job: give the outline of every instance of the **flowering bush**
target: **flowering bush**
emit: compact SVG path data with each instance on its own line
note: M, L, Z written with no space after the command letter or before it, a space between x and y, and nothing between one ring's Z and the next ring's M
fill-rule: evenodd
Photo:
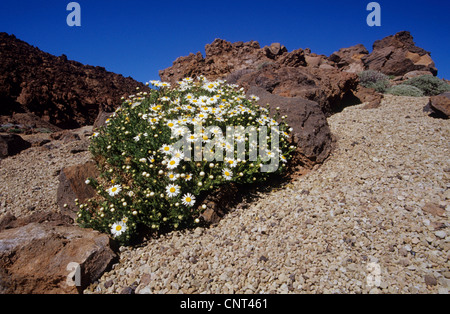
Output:
M179 82L175 89L170 84L157 81L151 82L156 88L147 93L138 93L129 97L107 122L106 126L92 136L90 150L101 171L99 180L91 178L86 182L97 190L98 196L79 206L78 222L81 226L93 228L112 235L120 242L125 244L134 238L140 227L155 232L195 226L200 223L200 216L207 207L200 203L204 195L227 183L246 184L265 181L271 174L283 171L295 148L289 144L290 135L287 123L278 123L266 108L257 105L258 98L253 96L248 100L239 87L220 81L208 82L201 76L197 82L189 78Z

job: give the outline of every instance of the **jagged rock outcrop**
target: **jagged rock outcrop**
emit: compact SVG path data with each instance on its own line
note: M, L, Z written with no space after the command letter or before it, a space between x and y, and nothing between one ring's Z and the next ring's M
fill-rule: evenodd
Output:
M411 71L427 71L436 76L438 72L432 59L431 58L431 53L421 48L416 46L410 32L403 31L391 36L387 37L374 43L372 53L362 58L362 62L364 63L365 69L375 70L383 73L387 75L402 76Z
M69 61L65 55L57 57L42 51L6 33L0 33L0 115L11 115L15 113L31 113L61 128L76 128L87 125L92 125L100 110L110 111L121 104L120 97L129 95L139 86L143 91L147 86L130 78L126 78L121 75L106 71L103 67L84 65L75 61Z
M289 53L285 47L278 43L261 48L257 42L253 41L245 43L240 42L232 43L217 38L213 43L205 46L206 56L204 57L199 53L179 58L174 62L173 66L160 72L161 79L173 84L185 77L194 77L202 74L211 80L218 79L225 79L229 82L241 85L247 90L252 86L260 87L274 94L285 97L299 97L318 102L324 112L329 115L340 110L343 102L347 97L351 97L358 84L358 78L356 74L348 73L343 73L329 64L318 60L317 65L310 60L316 56L300 48Z
M364 71L364 65L361 59L369 54L368 50L361 44L359 44L354 46L346 48L342 48L338 51L333 53L328 59L330 61L335 63L337 67L343 71L353 73L359 73Z
M171 68L160 71L160 76L163 81L174 83L186 77L195 77L199 75L205 75L209 80L221 79L234 72L251 69L256 70L268 65L276 63L291 67L306 66L303 50L299 49L289 53L285 47L278 43L275 43L261 48L258 42L254 41L246 42L239 42L231 43L222 39L216 39L214 42L205 46L206 54L204 58L200 52L176 59Z

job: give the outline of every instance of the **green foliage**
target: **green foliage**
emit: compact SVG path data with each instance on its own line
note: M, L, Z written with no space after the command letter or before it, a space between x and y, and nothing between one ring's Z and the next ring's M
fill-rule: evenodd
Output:
M364 71L359 74L360 84L364 87L368 88L372 88L379 92L384 93L390 86L389 77L379 72L372 70L366 70L368 71Z
M424 75L416 77L410 79L402 84L413 86L419 89L423 92L425 96L433 96L441 94L445 92L450 91L450 85L444 81L434 76L430 75Z
M268 110L257 105L257 97L248 100L239 88L220 82L208 82L201 78L198 82L191 79L185 79L175 88L170 88L169 84L151 81L158 88L148 93L139 93L130 97L118 108L105 127L93 135L90 150L101 171L100 180L91 179L86 182L97 190L98 196L84 204L79 204L79 222L81 226L95 229L105 233L111 233L121 244L128 244L136 235L139 228L155 232L196 226L200 223L199 216L207 207L201 204L202 196L230 182L245 184L264 182L272 174L261 171L261 167L271 163L264 154L258 154L257 160L250 160L250 154L261 147L259 141L255 147L249 133L228 132L238 126L257 132L268 126L268 155L279 157L280 165L274 173L282 172L294 149L289 142L288 125L271 119ZM270 132L279 134L279 148L274 150ZM183 138L189 147L188 151L175 147ZM238 158L238 145L245 146L245 158ZM199 146L204 158L193 158ZM220 151L226 159L215 158Z
M398 85L390 88L385 92L396 96L406 96L417 97L421 97L423 96L423 92L419 89L416 87L409 85Z

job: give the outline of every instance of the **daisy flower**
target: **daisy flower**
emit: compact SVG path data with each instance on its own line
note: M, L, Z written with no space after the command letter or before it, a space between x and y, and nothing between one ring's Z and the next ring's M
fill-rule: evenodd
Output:
M172 157L180 160L184 158L184 154L183 152L179 150L176 150L172 152Z
M177 180L178 176L179 175L174 173L174 172L170 172L167 174L167 178L168 177L170 181L174 181Z
M194 196L192 194L188 193L182 197L182 203L186 206L190 207L194 206L196 200Z
M170 145L164 144L166 145L163 145L160 149L161 152L168 155L169 154L171 154L173 149L171 145Z
M169 169L173 169L177 168L180 162L180 159L176 158L170 158L172 159L168 160L167 164L167 168Z
M180 192L180 187L177 185L171 184L166 187L166 191L167 195L171 198L176 197Z
M193 175L190 173L185 174L185 178L184 176L185 181L188 181L192 180Z
M167 120L166 126L170 127L169 128L173 129L178 126L177 123L177 121L175 120L169 120L168 122Z
M111 232L114 237L118 237L122 235L127 229L127 228L126 224L122 221L121 221L113 224L111 228Z
M236 167L237 165L237 161L234 159L229 158L225 158L225 160L226 164L232 168Z
M113 197L120 193L122 190L121 186L120 185L116 185L107 190L108 194Z
M229 181L230 180L232 179L233 174L231 170L227 168L224 168L222 172L224 178Z

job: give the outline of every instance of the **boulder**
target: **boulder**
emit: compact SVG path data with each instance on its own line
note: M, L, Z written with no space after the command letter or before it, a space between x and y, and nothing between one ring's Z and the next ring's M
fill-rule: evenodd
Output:
M95 231L74 226L70 222L70 218L59 214L39 213L27 218L17 219L13 217L7 217L0 222L0 292L11 294L74 294L81 293L91 283L100 278L103 273L108 270L112 263L117 259L117 255L113 249L110 238ZM75 275L75 269L79 271Z
M287 116L286 121L293 130L293 141L297 144L300 153L308 159L315 163L322 163L328 157L332 150L332 146L333 142L331 132L325 116L316 102L311 101L298 97L284 97L272 94L260 87L253 86L248 89L247 95L256 95L260 98L258 103L262 106L268 104L272 113L278 112L280 116Z
M92 160L86 163L62 169L59 176L59 184L57 192L57 203L62 213L69 216L75 220L77 217L78 207L75 203L75 199L78 199L80 203L84 202L89 199L94 197L97 194L94 188L86 184L86 180L90 178L99 178L99 172L96 165Z
M362 61L366 69L378 71L387 75L398 76L402 76L411 71L426 71L432 73L433 75L437 75L437 70L429 52L416 46L410 33L406 31L402 31L392 36L389 36L381 40L376 41L373 46L373 51L369 55L362 57Z
M27 149L31 147L31 143L28 142L24 140L21 136L14 134L12 134L0 133L0 158L4 158L18 154L22 151Z
M447 92L440 95L431 97L430 100L429 104L433 111L436 113L441 117L446 119L450 118L450 92Z
M273 94L285 97L299 97L317 102L324 113L328 116L340 111L348 101L348 99L354 97L353 93L356 89L358 85L359 79L357 75L352 73L341 72L337 69L333 68L324 69L305 67L286 67L276 64L267 66L262 69L244 74L236 79L235 83L242 86L247 90L252 86L260 87Z

